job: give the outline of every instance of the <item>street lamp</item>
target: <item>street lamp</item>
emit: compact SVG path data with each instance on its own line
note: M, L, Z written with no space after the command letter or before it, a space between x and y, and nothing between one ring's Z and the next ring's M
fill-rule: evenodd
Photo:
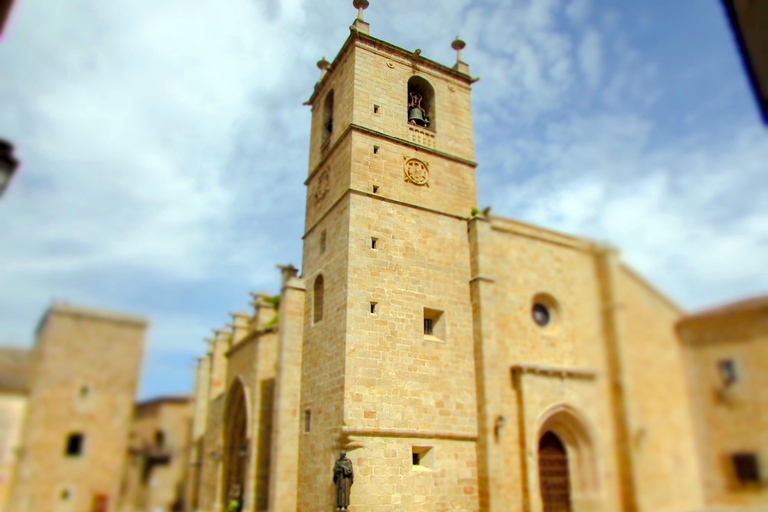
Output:
M0 139L0 197L2 196L18 166L19 162L13 155L13 145L4 140Z

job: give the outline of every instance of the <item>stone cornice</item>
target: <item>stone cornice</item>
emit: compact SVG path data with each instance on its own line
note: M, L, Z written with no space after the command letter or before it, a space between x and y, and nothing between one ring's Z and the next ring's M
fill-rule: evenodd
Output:
M588 380L594 380L597 376L597 372L593 370L589 369L566 367L560 367L544 365L530 364L518 364L511 367L512 376L527 374L550 377L565 378Z
M334 59L328 71L315 86L313 93L304 105L313 105L315 100L326 84L344 55L353 47L364 45L382 51L386 54L399 57L412 66L430 69L451 77L464 84L470 85L480 80L453 68L449 67L387 42L361 32L351 27L351 33Z
M479 165L476 161L453 155L394 136L353 123L350 123L341 135L338 137L329 150L326 150L325 155L311 171L304 184L308 185L315 175L323 168L330 157L336 149L346 138L353 131L371 136L394 143L449 160L475 168Z
M358 189L348 188L334 202L305 232L302 239L305 239L326 216L330 214L343 199L351 195L365 196L378 199L387 202L416 209L465 221L470 218L438 210L402 201L369 192L357 190Z
M384 437L418 438L427 439L435 439L465 441L476 441L478 437L477 434L471 434L448 432L411 430L401 429L358 428L343 426L342 433L349 436Z

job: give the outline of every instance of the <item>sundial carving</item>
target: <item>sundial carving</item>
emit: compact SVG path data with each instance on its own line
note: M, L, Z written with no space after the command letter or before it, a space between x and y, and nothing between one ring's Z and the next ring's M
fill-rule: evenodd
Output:
M420 186L422 185L429 186L429 176L428 163L415 158L404 157L404 180Z

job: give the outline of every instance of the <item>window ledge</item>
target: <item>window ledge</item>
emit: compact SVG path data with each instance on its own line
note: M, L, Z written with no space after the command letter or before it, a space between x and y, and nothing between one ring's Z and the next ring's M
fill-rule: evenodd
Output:
M432 472L433 470L424 466L418 465L414 465L413 467L412 465L412 470L418 472Z
M424 335L424 341L427 341L437 343L445 344L447 342L433 335Z

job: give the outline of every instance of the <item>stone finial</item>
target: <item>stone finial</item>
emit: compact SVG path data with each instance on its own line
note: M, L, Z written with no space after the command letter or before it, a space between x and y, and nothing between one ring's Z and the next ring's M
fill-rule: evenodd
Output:
M278 265L277 268L281 270L283 279L283 287L291 279L298 276L298 269L291 264L285 265Z
M324 56L320 61L317 62L317 66L321 71L321 79L322 79L330 68L332 63L328 62Z
M366 34L370 34L370 25L364 21L364 17L363 12L369 5L368 0L354 0L353 5L358 11L358 15L356 19L350 28L353 32L357 31Z
M366 8L368 8L369 4L368 0L353 0L353 5L358 11L358 21L364 21L364 15L363 13Z
M457 35L456 39L451 44L452 48L457 51L457 61L453 69L469 75L469 66L463 60L463 50L466 46L466 42L460 39L461 38Z

